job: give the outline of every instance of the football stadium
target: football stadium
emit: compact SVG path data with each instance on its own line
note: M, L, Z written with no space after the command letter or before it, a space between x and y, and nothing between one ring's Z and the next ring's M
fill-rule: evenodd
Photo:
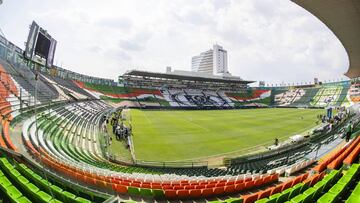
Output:
M289 2L310 13L328 27L339 40L345 49L349 62L345 75L347 79L323 82L314 79L312 83L274 85L253 84L257 81L246 80L228 73L227 66L227 51L217 44L212 49L192 58L192 71L176 71L167 66L166 73L135 69L130 69L118 77L118 81L91 75L81 74L55 64L54 59L58 42L55 38L56 34L34 21L30 25L24 49L12 43L12 36L0 34L0 107L1 115L0 156L0 203L52 202L78 203L97 202L160 202L267 203L306 203L311 202L330 203L360 203L360 79L360 0L293 0ZM0 0L0 8L8 2ZM214 70L221 74L208 74Z

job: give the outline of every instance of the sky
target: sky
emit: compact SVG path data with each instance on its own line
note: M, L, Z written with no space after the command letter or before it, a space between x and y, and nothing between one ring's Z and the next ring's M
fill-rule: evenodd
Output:
M84 74L118 80L118 76L131 69L137 69L149 71L165 72L166 65L178 70L191 70L191 57L209 49L216 43L223 46L228 52L228 65L230 73L246 80L264 81L268 84L284 83L293 84L313 81L314 76L323 81L331 81L343 78L348 66L348 58L344 48L336 37L322 22L302 8L288 0L102 0L3 0L0 10L0 28L8 39L23 49L29 30L29 25L34 20L58 41L54 63L67 69Z

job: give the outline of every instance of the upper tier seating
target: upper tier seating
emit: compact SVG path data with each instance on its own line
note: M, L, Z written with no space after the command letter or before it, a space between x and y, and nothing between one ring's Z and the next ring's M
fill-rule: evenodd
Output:
M347 98L349 87L350 87L348 83L339 82L339 83L324 84L320 86L308 87L300 88L299 86L295 89L284 90L283 88L276 89L276 88L273 89L274 101L274 105L285 106L294 106L298 107L309 106L319 107L334 106L339 106L343 105Z
M313 98L313 100L310 105L323 107L325 106L332 105L338 104L336 103L341 102L343 101L339 101L340 97L343 87L341 86L325 86L321 88Z
M59 98L59 93L55 91L46 84L41 80L38 80L37 84L36 86L35 74L30 70L26 67L17 67L13 66L8 63L3 61L0 59L1 64L8 74L10 74L14 81L15 82L22 88L20 89L19 90L19 94L23 92L30 93L32 97L33 96L37 95L36 99L40 101L40 102L44 102L56 100ZM35 94L35 90L37 86L37 94Z
M277 105L282 106L286 106L291 104L297 101L302 97L304 96L305 92L305 90L301 89L293 89L295 90L290 90L282 93L280 94L275 95L275 97L274 101Z
M163 88L162 93L163 94L165 99L173 106L192 107L230 107L234 106L234 105L231 100L227 97L223 91L213 92L215 91L205 91L197 89L164 89Z
M72 81L66 80L63 79L63 78L56 76L52 76L48 74L42 73L41 72L40 79L45 83L49 83L48 80L49 80L54 84L60 87L61 87L62 91L70 92L74 92L88 98L94 98L93 96L83 89L81 88ZM48 86L52 86L52 84L48 84Z

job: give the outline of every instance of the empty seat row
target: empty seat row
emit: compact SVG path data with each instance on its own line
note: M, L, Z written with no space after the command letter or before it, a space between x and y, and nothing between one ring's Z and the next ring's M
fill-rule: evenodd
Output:
M350 143L348 143L348 144L337 150L332 154L328 157L327 157L323 160L318 163L313 169L316 172L321 172L325 170L328 166L329 164L335 160L342 154L346 151L346 149L352 144ZM354 141L353 139L352 143L353 141Z

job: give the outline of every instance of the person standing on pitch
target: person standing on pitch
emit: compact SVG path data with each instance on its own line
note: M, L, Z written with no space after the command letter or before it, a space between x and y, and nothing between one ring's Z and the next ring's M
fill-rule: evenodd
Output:
M350 121L346 129L346 142L349 142L352 132L352 127L353 129L352 125L352 121Z

